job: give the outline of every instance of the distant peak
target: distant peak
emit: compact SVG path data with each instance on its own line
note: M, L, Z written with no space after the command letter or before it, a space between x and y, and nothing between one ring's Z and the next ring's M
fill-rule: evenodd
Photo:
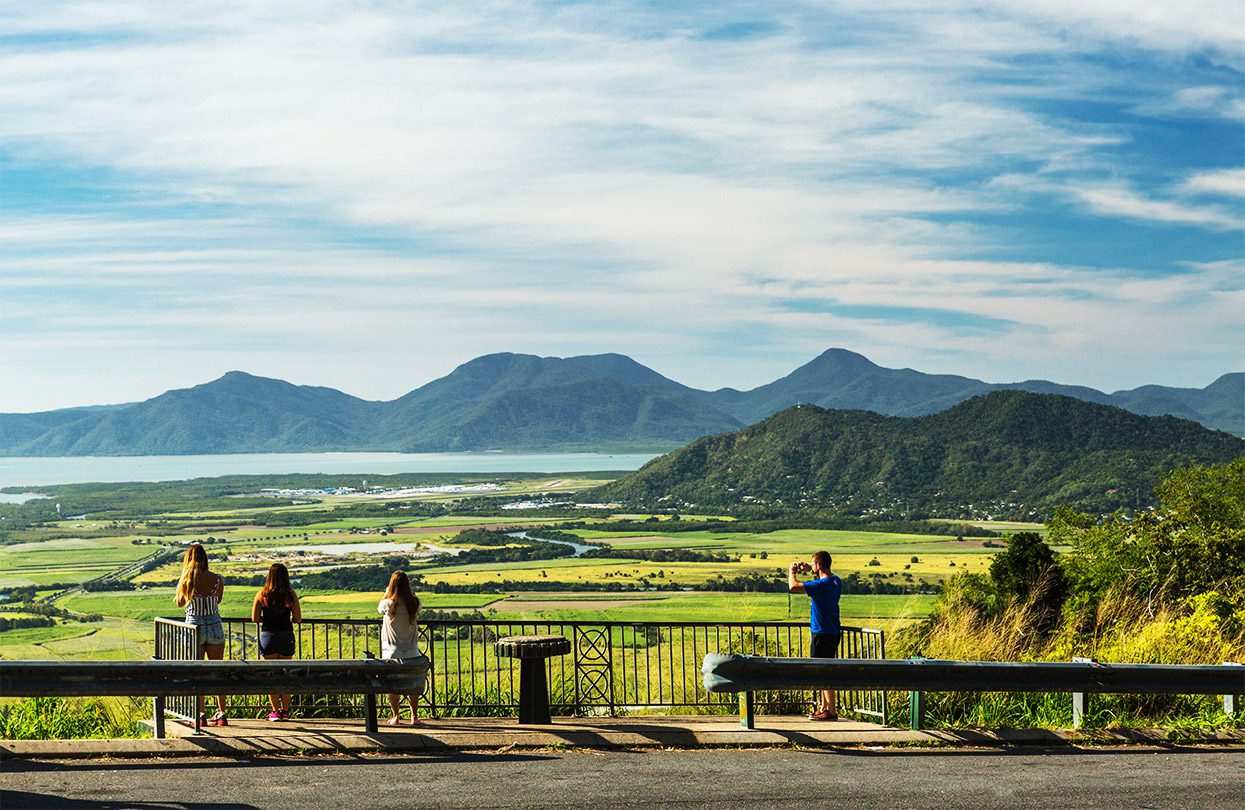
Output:
M861 367L878 367L864 355L844 348L832 347L825 351L811 362L834 362L842 364L850 364L857 365Z

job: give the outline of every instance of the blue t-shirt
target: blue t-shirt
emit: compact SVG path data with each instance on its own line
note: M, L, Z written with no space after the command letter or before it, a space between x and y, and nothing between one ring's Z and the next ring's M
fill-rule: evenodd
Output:
M842 581L837 575L831 574L830 576L803 583L805 591L810 598L810 632L831 635L841 635L839 602L842 591Z

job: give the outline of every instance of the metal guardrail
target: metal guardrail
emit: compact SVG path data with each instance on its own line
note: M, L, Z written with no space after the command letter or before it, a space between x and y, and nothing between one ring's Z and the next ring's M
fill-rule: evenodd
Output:
M162 700L168 695L193 697L202 693L230 695L293 691L326 694L364 694L367 698L366 729L376 732L375 695L384 693L419 694L425 690L429 663L425 657L400 661L387 660L243 661L90 661L80 662L38 661L0 661L0 697L153 696L156 700L155 737L163 737Z
M239 694L291 690L327 693L375 694L416 693L423 690L428 669L428 660L416 658L404 661L389 660L291 661L0 661L0 694L4 697L45 697L192 695L206 693Z
M765 690L809 688L907 690L917 694L928 691L1131 693L1237 695L1245 692L1245 669L1231 665L1110 664L1087 660L1069 663L1051 662L986 662L923 659L891 660L812 659L712 654L705 656L702 668L705 690L712 693L749 693ZM914 708L913 727L920 728L923 722ZM750 727L744 716L746 697L741 700L741 722Z
M433 663L421 703L431 716L512 714L519 706L519 665L513 660L496 656L491 644L497 637L555 633L571 640L572 654L547 660L552 712L564 715L604 714L613 716L639 710L684 709L720 712L731 705L704 690L699 673L702 656L717 652L800 655L808 649L808 623L626 622L451 620L430 620L420 624L420 647ZM296 659L358 658L380 649L380 618L374 619L306 619L296 627ZM248 660L258 657L258 627L248 619L225 618L226 658ZM845 626L840 654L856 658L879 659L885 656L884 633L878 630ZM757 706L774 713L802 713L815 703L812 690L778 690L758 695ZM872 689L859 689L843 693L843 710L886 723L885 693ZM358 702L347 696L295 695L295 707L302 713L318 711L340 715L358 712ZM230 708L259 711L263 701Z

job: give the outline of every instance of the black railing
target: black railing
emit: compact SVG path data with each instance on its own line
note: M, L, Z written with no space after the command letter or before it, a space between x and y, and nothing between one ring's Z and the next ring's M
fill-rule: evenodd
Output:
M803 623L638 622L431 620L420 626L421 649L432 662L421 703L432 716L512 715L518 709L519 667L516 660L495 655L492 641L508 635L559 634L571 640L571 654L546 661L552 713L563 715L616 715L639 711L684 710L700 713L729 713L735 710L732 699L705 691L701 678L701 662L707 653L743 653L784 657L808 654L808 625ZM296 627L296 659L360 658L380 652L380 619L306 619ZM247 619L226 618L226 659L245 660L258 659L257 626ZM295 708L302 713L353 716L363 711L361 699L347 695L295 695ZM840 654L846 657L880 659L886 655L882 630L844 627ZM757 706L765 713L800 713L816 702L812 690L776 690L757 695ZM885 722L885 696L882 692L860 689L841 693L843 710ZM235 698L230 710L260 712L265 704L258 695L251 699Z

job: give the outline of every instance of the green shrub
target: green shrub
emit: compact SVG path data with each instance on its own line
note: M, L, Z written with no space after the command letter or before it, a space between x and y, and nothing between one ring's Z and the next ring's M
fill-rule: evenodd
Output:
M140 736L137 720L126 706L94 699L80 700L40 697L0 706L0 737L7 739L71 739L94 738L131 738Z

